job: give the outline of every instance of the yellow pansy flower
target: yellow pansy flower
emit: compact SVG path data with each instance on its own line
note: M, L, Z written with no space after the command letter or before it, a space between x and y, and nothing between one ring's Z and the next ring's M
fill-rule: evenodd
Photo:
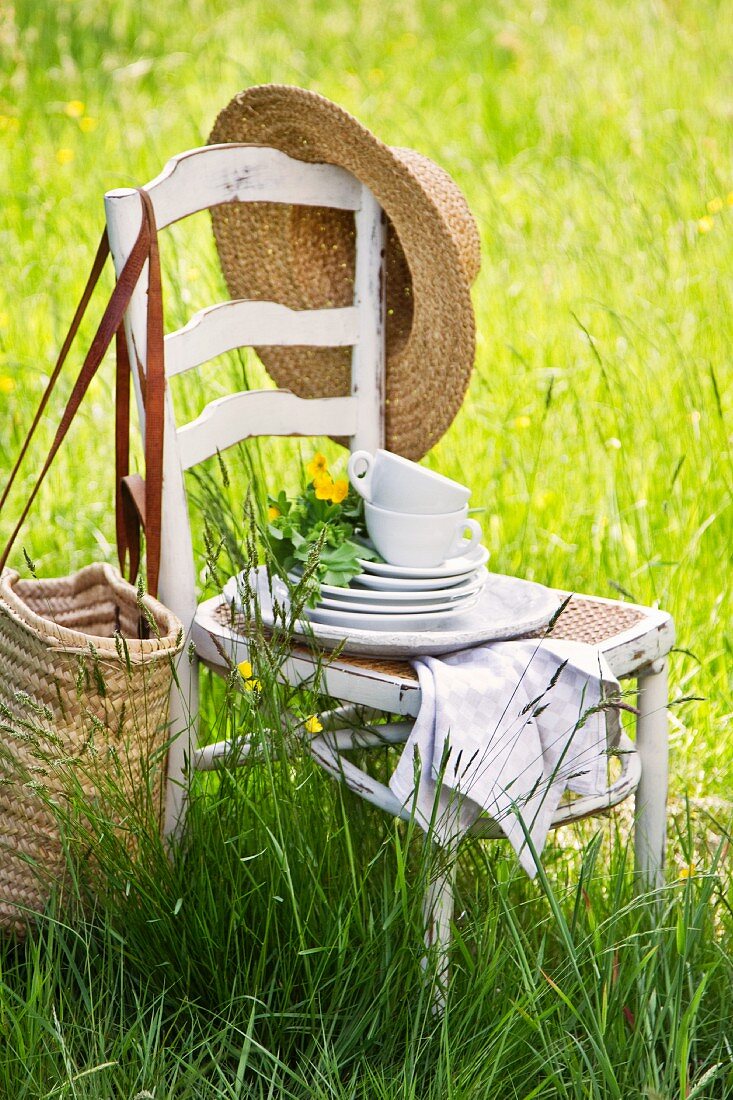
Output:
M7 395L13 391L15 387L15 383L14 379L8 376L0 376L0 393Z
M340 503L347 497L349 486L348 479L342 478L334 482L330 500L334 503Z
M334 483L329 474L323 474L315 477L313 483L315 487L315 495L318 500L331 501L334 488Z
M307 733L312 734L320 733L323 729L323 727L317 715L312 715L304 722L304 727Z
M328 474L328 465L326 457L319 451L306 466L306 470L309 475L314 481L320 475Z
M68 117L77 119L82 117L85 112L85 104L79 100L71 100L64 105L64 112Z
M269 522L273 521L281 515L279 509L272 505L268 507L267 516Z

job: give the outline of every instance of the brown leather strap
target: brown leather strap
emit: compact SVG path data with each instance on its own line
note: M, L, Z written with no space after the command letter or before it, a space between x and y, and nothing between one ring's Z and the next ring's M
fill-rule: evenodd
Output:
M129 472L130 393L130 365L124 326L116 331L115 436L115 514L117 549L120 569L124 576L126 569L126 559L131 547L127 525L125 521L122 482ZM129 578L133 584L136 578L139 561L139 554L134 571L130 560ZM139 533L136 540L139 544Z
M162 286L157 234L153 204L147 192L141 191L141 196L147 215L150 235L148 272L147 349L145 373L145 517L147 581L148 590L153 596L157 595L160 563L162 519L163 455L165 410L165 382Z
M72 322L47 385L30 429L19 454L0 499L0 512L5 503L25 455L51 395L87 307L100 276L109 253L108 237L105 230L101 238L89 277Z
M165 385L163 355L162 299L157 238L152 203L146 192L140 191L144 209L140 232L115 286L70 396L49 453L21 515L0 558L0 571L5 566L8 556L42 483L113 337L121 331L124 314L146 261L149 260L151 291L148 296L148 375L152 372L154 399L153 406L146 415L146 463L149 455L152 465L151 489L146 489L146 511L154 517L152 539L148 538L148 556L150 561L152 540L152 578L149 567L148 588L154 595L157 590L160 553L160 527L162 482L163 414ZM2 506L67 355L109 250L107 234L104 233L88 282L33 424L0 502ZM123 363L118 362L117 381L121 382L126 367L126 383L118 390L116 422L116 471L118 483L126 473L129 460L129 441L122 442L122 435L129 431L129 368L123 334L117 340L118 355L122 351ZM139 557L139 534L135 550L129 542L131 562L135 553ZM124 533L125 523L118 518L118 534ZM116 492L118 506L122 509L122 490ZM152 498L158 492L157 502Z
M124 547L121 556L123 560L122 568L124 569L125 551L129 552L129 579L134 584L139 569L141 533L145 528L146 517L145 494L145 481L139 473L122 477L119 483L120 502L117 522L122 526L122 535L118 535L118 546Z

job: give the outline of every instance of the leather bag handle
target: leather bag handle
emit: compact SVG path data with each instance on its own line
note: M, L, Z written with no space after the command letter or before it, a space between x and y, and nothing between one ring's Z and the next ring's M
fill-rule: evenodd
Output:
M123 323L124 315L146 262L149 270L147 318L147 356L145 386L146 427L145 436L146 479L145 488L145 518L149 523L146 547L149 592L156 596L160 563L163 445L165 390L162 293L157 235L152 201L146 191L138 189L144 209L140 231L111 295L68 400L49 452L19 519L0 557L0 572L5 566L8 556L57 452L113 338L117 349L116 408L116 519L120 564L124 571L125 558L129 552L131 581L135 579L139 562L140 523L136 524L127 508L121 482L126 481L129 467L129 361ZM86 286L26 439L0 499L1 512L62 369L110 250L106 230L102 236Z

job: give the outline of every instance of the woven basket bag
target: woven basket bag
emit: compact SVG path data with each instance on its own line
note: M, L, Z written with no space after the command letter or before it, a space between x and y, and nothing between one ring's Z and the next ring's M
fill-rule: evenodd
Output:
M61 833L65 811L86 812L87 822L99 809L134 855L136 828L160 815L166 759L168 701L184 631L179 619L155 599L159 572L165 381L163 347L163 316L157 235L151 199L140 189L142 220L138 238L116 283L69 398L48 455L0 559L0 926L22 933L32 915L45 906L52 884L62 882L66 860ZM24 579L4 565L38 490L112 339L117 349L115 441L115 488L118 553L122 570L129 555L130 580L134 582L139 562L141 524L146 529L147 597L106 564L93 564L72 575L53 579ZM149 269L146 389L145 476L129 475L129 357L123 330L124 315L145 263ZM102 237L87 284L28 435L0 499L1 513L74 338L110 250L106 232Z
M62 813L69 794L69 783L88 800L104 800L108 785L114 790L114 814L119 817L119 803L128 802L131 815L161 811L167 740L167 710L175 659L183 644L181 622L155 599L142 597L108 565L95 563L68 577L23 581L13 570L4 570L0 582L0 925L22 932L30 915L44 908L52 884L62 882L65 860L54 803Z

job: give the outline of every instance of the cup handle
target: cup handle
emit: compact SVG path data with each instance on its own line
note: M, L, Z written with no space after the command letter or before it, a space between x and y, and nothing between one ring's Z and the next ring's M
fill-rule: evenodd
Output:
M374 458L370 452L363 450L352 452L349 458L347 468L348 477L351 484L357 492L367 501L371 501L371 482ZM364 464L365 468L361 476L357 472L357 467Z
M447 557L460 556L466 553L471 547L479 542L482 536L482 530L480 525L475 519L467 518L459 523L452 543L447 555ZM463 532L468 528L470 532L469 536L464 537Z

